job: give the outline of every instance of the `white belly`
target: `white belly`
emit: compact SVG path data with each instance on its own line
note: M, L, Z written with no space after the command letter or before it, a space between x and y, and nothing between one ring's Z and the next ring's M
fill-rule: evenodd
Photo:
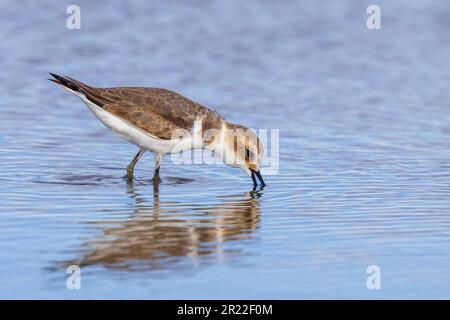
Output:
M160 139L145 132L130 123L95 105L90 103L89 107L94 114L110 129L118 135L128 141L136 145L141 148L160 154L169 154L178 142L177 140L172 140Z
M180 145L180 140L173 140L161 139L147 133L130 123L103 109L90 101L82 94L65 88L80 97L94 114L98 118L110 129L118 135L128 141L143 149L157 153L162 155L170 153L175 149L182 151L174 147ZM187 147L181 149L191 149L189 141L184 141L183 145Z

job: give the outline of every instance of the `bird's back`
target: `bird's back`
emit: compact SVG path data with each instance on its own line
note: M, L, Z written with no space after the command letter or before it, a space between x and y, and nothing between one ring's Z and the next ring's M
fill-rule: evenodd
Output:
M171 139L173 130L184 129L190 130L193 126L195 121L201 119L203 131L213 128L218 128L224 119L218 113L175 92L170 90L159 88L135 87L124 87L102 88L92 87L72 78L53 75L58 83L73 91L83 93L88 100L109 112L127 121L148 133L161 139Z

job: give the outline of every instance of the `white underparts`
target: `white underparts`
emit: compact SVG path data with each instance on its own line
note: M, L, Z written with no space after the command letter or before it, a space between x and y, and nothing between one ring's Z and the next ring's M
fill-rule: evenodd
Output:
M125 120L105 110L87 99L85 95L79 92L74 91L63 86L67 90L80 97L94 114L98 118L110 129L118 135L128 141L145 150L151 151L160 155L167 154L173 152L179 152L196 148L202 148L202 139L195 136L199 133L195 123L191 134L186 138L181 140L177 139L161 139L146 132Z

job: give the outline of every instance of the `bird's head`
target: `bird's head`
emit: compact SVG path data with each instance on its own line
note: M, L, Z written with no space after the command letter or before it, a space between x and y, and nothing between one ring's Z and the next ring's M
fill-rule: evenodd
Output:
M225 152L224 157L225 163L235 167L238 167L242 169L252 178L254 185L256 185L256 176L259 180L262 186L266 186L260 172L260 164L264 154L263 144L257 136L254 131L240 125L228 124L225 136Z

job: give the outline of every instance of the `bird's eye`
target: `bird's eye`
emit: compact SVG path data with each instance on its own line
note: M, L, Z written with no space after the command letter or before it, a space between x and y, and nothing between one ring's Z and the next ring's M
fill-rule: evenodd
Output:
M253 156L253 152L247 148L246 151L246 157L250 160L252 160L254 155Z

